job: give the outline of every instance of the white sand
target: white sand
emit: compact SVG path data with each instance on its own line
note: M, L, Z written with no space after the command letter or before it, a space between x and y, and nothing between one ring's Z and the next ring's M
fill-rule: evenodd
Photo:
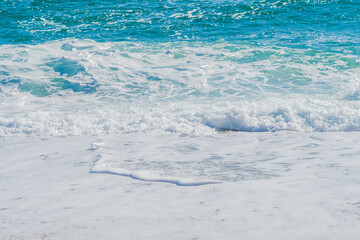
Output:
M135 134L99 137L49 138L16 137L0 138L0 239L154 239L287 239L325 239L359 239L360 227L360 152L357 147L360 137L358 133L282 133L276 134L250 134L220 135L216 137L180 137L173 135L163 135ZM120 167L132 173L149 173L154 181L157 175L160 179L186 179L191 182L205 179L223 182L219 184L209 184L198 186L181 186L168 182L149 182L112 174L89 173L90 168L99 166L109 171L119 171ZM195 148L185 151L185 147L192 144ZM205 159L212 159L208 166Z

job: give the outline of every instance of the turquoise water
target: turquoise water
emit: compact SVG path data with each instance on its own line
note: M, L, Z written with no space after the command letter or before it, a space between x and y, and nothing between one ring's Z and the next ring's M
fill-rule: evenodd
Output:
M211 42L223 39L227 41L246 41L273 44L283 46L296 46L300 47L311 46L318 48L331 48L335 49L348 48L358 52L360 32L358 25L360 16L360 2L350 0L270 0L210 1L93 1L86 0L68 1L43 1L35 0L13 1L5 0L0 3L0 44L13 44L28 43L36 44L42 42L72 37L79 39L91 39L102 42L127 41L169 41L190 40Z
M0 119L0 135L76 135L160 131L193 134L208 134L224 130L248 131L360 131L360 27L360 2L348 0L316 1L305 0L175 1L44 1L35 0L10 1L0 1L0 96L2 112Z

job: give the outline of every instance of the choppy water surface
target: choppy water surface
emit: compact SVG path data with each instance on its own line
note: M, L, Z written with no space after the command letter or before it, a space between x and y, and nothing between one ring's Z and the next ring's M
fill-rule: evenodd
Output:
M274 131L360 131L360 38L359 25L360 4L352 0L314 1L297 0L279 1L121 1L25 1L1 1L0 6L0 136L27 135L49 135L62 136L112 134L135 132L170 132L184 134L206 135L228 130L253 132Z
M347 45L359 42L359 31L358 24L360 12L360 5L357 1L347 0L270 0L206 1L95 1L45 1L35 0L13 1L6 0L0 3L1 8L0 37L2 43L35 43L70 37L91 39L102 42L131 40L144 41L166 41L189 40L212 41L222 39L229 41L263 41L282 45L286 44L295 45L337 45L337 40Z

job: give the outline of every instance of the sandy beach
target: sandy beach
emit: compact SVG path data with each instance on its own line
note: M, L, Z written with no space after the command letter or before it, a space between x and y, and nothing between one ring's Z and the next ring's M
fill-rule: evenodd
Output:
M112 174L88 173L95 163L106 153L113 156L112 160L121 166L125 153L116 155L114 152L121 150L121 144L129 144L139 138L136 134L125 136L54 138L1 138L0 187L1 239L235 239L357 239L359 231L359 222L360 210L358 185L359 181L357 158L346 158L345 153L350 156L358 151L341 148L359 138L343 143L343 134L324 134L324 138L333 140L324 142L328 146L313 147L323 141L314 139L307 135L297 136L293 134L294 139L285 150L275 147L270 151L274 154L294 153L293 160L287 157L267 161L267 167L261 165L262 176L253 175L241 180L196 186L180 186L167 182L149 182ZM264 134L254 136L246 135L249 144L243 148L251 149L250 142L257 140L258 147L278 141L288 141L287 134L276 136ZM318 153L313 153L319 160L299 160L302 156L295 156L307 146ZM147 140L171 142L171 136L155 136L142 137L145 144ZM196 140L208 146L222 139L207 139L202 137ZM327 153L322 152L322 147L329 148L329 142L339 147ZM244 140L244 136L230 136L235 145ZM187 140L178 139L178 148ZM299 139L310 141L305 145L299 143ZM335 154L345 155L341 162ZM149 148L148 163L151 163L151 152ZM333 154L333 158L322 158ZM190 157L197 156L195 151ZM177 159L183 157L178 153ZM102 146L97 148L95 143Z

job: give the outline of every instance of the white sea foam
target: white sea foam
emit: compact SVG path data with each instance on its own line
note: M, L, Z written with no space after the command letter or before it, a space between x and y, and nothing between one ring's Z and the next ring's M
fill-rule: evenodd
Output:
M190 179L180 178L169 176L160 176L156 174L152 173L148 171L135 171L133 172L126 169L118 168L112 168L108 166L101 163L96 163L96 165L91 168L90 173L96 173L111 174L129 177L138 180L149 182L157 182L170 183L175 184L179 186L198 186L210 184L213 184L222 183L218 181L206 180L198 181Z
M214 44L196 43L99 43L87 40L68 39L35 45L2 45L0 57L0 111L0 136L46 135L61 136L94 135L140 132L173 132L181 134L210 135L223 130L259 132L264 131L360 131L359 65L354 56L337 53L326 53L309 49L294 49L219 42Z

